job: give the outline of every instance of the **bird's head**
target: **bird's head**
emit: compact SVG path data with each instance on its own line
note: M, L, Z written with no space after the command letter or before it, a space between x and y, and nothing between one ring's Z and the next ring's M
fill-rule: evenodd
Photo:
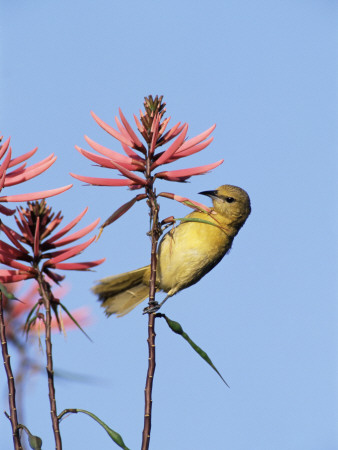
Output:
M245 222L251 211L250 199L246 191L238 187L230 185L224 185L213 191L204 191L199 193L208 196L212 199L214 210L224 218L230 224L234 224L235 226L240 228Z

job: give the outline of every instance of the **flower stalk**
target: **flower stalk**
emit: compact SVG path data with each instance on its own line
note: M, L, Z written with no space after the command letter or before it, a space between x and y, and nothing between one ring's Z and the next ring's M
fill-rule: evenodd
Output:
M11 367L10 360L10 356L8 352L3 310L3 295L0 291L0 330L1 346L4 364L5 369L7 378L9 394L9 403L10 415L8 417L10 421L12 429L13 441L15 450L22 450L22 447L19 433L18 422L17 410L16 405L16 396L15 383L13 373Z
M40 271L37 278L37 280L41 296L43 300L45 309L45 320L44 318L45 329L46 360L47 360L46 368L48 383L48 392L50 404L50 411L55 442L55 446L56 450L62 450L62 444L59 425L59 420L57 414L54 379L53 360L52 351L51 328L52 318L51 309L51 305L54 298L49 283L46 282Z
M155 369L156 365L155 342L156 335L155 330L155 320L156 316L152 309L155 308L155 313L158 304L155 299L156 287L157 251L158 241L161 234L161 230L158 219L159 210L159 206L156 200L156 196L152 186L148 190L148 204L150 208L150 214L152 223L151 236L151 270L149 290L148 317L148 366L145 390L145 403L144 426L142 436L142 450L148 450L150 441L152 413L152 392Z

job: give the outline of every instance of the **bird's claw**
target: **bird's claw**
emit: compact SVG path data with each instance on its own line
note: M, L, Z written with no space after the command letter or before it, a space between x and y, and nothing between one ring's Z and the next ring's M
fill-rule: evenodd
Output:
M150 305L143 309L143 314L151 314L155 313L160 309L161 305L156 302L154 302L154 303Z

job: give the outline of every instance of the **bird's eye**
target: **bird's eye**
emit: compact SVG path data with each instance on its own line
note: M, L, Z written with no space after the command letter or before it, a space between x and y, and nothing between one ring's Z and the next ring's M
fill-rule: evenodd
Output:
M225 197L225 201L228 203L232 203L236 200L232 197Z

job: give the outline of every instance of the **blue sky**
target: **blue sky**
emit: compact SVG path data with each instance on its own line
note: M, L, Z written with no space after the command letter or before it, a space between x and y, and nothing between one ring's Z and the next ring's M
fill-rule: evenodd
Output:
M196 193L232 183L247 190L252 200L252 214L238 236L229 255L202 281L168 301L163 311L181 324L187 332L209 355L232 388L227 389L214 373L160 320L157 325L157 361L153 397L152 449L311 450L338 450L337 413L337 210L336 206L337 178L337 3L331 0L237 1L179 2L85 0L45 2L2 1L1 86L1 134L11 137L15 156L39 146L35 162L54 152L59 159L47 173L23 186L27 192L56 187L72 182L69 172L92 176L103 175L73 148L76 144L88 149L83 134L117 151L120 145L99 128L90 116L91 110L111 125L120 106L128 119L141 108L144 95L163 93L172 122L188 121L190 138L216 123L213 145L174 168L197 166L224 158L224 164L209 174L192 178L189 184L160 183L157 188L204 201ZM149 260L148 219L145 204L139 204L104 232L99 242L86 251L86 260L107 257L107 261L94 272L66 275L72 289L64 301L70 309L89 304L97 321L87 330L94 342L90 343L78 331L54 338L55 367L94 377L89 384L58 380L56 385L58 410L77 407L92 411L120 433L131 450L140 447L143 418L143 400L147 358L146 323L141 306L123 319L106 318L89 289L98 278L143 266ZM103 220L134 194L124 188L85 187L74 179L74 188L49 202L55 210L62 209L67 222L89 205L85 225L99 217ZM53 447L45 378L37 376L31 384L25 402L25 424L43 439L45 449ZM64 449L111 448L108 436L89 417L71 416L61 423ZM163 199L160 215L180 217L189 212L182 206ZM10 428L5 416L0 417L0 434L3 448L10 448ZM0 377L3 409L7 408L4 373ZM44 356L36 350L38 360L44 363ZM10 192L22 192L22 186Z

